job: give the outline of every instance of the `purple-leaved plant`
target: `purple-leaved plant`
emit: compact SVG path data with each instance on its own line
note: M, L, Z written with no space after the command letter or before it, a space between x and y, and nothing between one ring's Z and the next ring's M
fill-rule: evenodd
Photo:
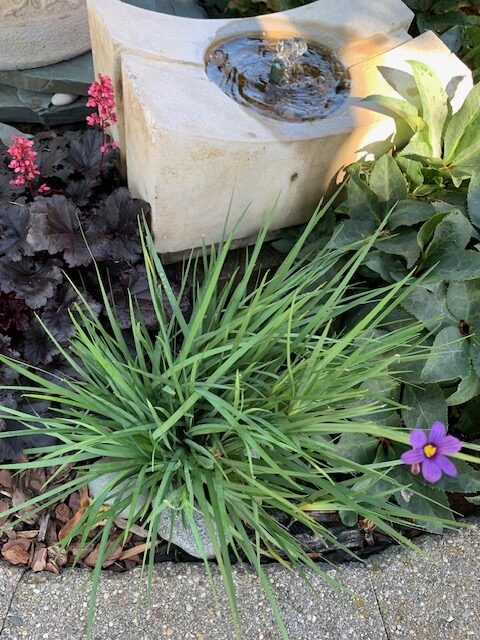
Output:
M462 443L458 438L450 435L446 435L446 426L442 423L436 420L432 425L428 434L424 431L420 429L415 429L410 433L409 443L413 448L401 455L401 460L406 464L411 466L411 470L415 475L419 474L421 469L424 479L433 483L439 481L443 473L449 476L457 476L457 471L455 465L446 456L457 452L461 449Z

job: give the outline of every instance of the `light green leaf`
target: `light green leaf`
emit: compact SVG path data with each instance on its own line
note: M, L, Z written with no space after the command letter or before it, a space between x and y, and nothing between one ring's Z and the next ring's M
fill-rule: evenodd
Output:
M404 100L380 95L371 95L359 102L359 106L388 115L392 117L400 117L405 121L414 132L423 129L426 125L424 120L418 115L418 111L415 106Z
M423 116L428 128L428 137L432 150L432 154L434 158L442 158L442 139L443 131L448 115L448 99L445 91L439 78L429 66L421 62L414 60L410 60L409 63L412 68L422 104Z
M441 212L434 215L425 222L421 227L418 232L417 236L417 240L419 247L423 250L432 237L436 228L448 214L448 212Z
M480 169L473 173L472 177L469 184L467 195L468 215L470 220L476 227L480 227Z
M408 187L407 182L398 165L391 156L386 154L375 162L369 181L369 185L375 194L380 202L390 206L401 200L407 199L408 191Z
M470 155L465 153L475 140L477 143L472 151L473 156L477 153L480 146L480 138L478 135L478 123L480 116L480 84L476 84L467 96L462 106L451 118L445 132L444 151L445 162L448 166L452 164L456 165L460 164L459 159L462 155L466 158Z
M431 352L422 371L422 379L426 382L431 383L435 383L454 380L468 376L470 371L469 350L469 346L458 328L453 326L449 326L441 330L435 338Z

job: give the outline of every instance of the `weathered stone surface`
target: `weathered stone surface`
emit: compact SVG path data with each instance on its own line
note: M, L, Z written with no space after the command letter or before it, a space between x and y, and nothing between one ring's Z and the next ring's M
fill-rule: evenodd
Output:
M74 122L85 120L86 115L91 111L85 108L85 97L81 97L74 103L61 107L55 107L50 104L52 94L46 94L28 91L0 84L0 122L41 123L49 126Z
M16 69L37 67L68 59L86 52L90 47L90 43L86 11L85 0L2 0L0 4L0 69Z
M202 563L177 565L169 563L155 566L150 599L138 569L122 574L104 571L100 583L93 636L97 640L219 640L235 640L236 636L219 570L212 565L214 592ZM351 564L345 567L329 570L330 576L346 584L355 595L353 597L327 586L321 576L308 574L313 590L295 573L277 566L266 567L266 573L277 595L279 608L291 640L387 640L365 567ZM77 569L72 572L65 571L59 576L27 573L19 586L1 636L2 640L86 640L85 632L91 572ZM233 567L233 580L237 593L243 628L241 640L282 640L267 599L251 567Z
M104 490L104 489L112 480L116 475L112 473L108 473L96 478L88 484L90 497L94 498ZM126 497L132 494L134 490L134 483L126 481L122 483L114 490L110 493L114 494L111 498L107 496L107 497L104 501L105 504L110 505L114 502L115 495L120 489L124 487L126 488L125 497ZM145 504L147 498L147 494L141 494L136 505L136 512ZM131 507L127 507L118 514L120 518L128 518Z
M82 55L63 62L32 69L0 71L0 83L27 90L48 93L69 93L81 95L87 95L89 85L94 81L93 61L91 51Z
M199 548L196 542L192 531L190 527L187 523L183 526L181 515L174 515L173 527L171 521L173 513L172 509L166 509L161 516L159 524L158 533L164 540L167 540L181 548L193 557L201 558L205 557L209 559L215 558L215 552L209 536L204 518L201 513L194 511L193 518L198 530L198 534L204 547L204 552Z
M201 19L206 18L206 13L195 0L123 0L131 5L147 10L174 15L181 17L199 18Z
M271 230L305 222L344 167L357 159L361 150L392 135L394 124L390 118L358 107L359 99L373 93L395 94L377 69L380 64L408 71L408 59L416 58L429 63L439 74L446 85L455 75L464 78L457 89L459 102L472 84L470 71L431 33L412 40L405 30L413 13L399 0L320 0L293 10L246 20L197 20L152 14L113 0L88 0L94 58L97 70L112 76L118 97L118 125L113 132L120 144L132 193L152 204L152 221L157 247L167 259L181 251L220 241L226 231L234 230L234 238L247 241L257 233L266 214L276 205ZM261 115L236 103L205 77L205 55L214 43L225 38L259 32L268 37L281 35L298 36L332 49L351 73L351 96L346 104L325 119L299 123L281 122Z

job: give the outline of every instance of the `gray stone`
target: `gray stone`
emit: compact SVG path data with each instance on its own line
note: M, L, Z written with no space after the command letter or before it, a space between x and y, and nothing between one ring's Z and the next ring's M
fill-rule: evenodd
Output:
M12 566L2 562L0 565L0 636L2 636L2 629L4 621L10 609L12 600L16 591L19 582L24 572L22 568Z
M181 17L199 18L202 19L207 17L206 13L195 0L122 0L128 4L148 10L174 15Z
M94 74L92 54L88 53L60 63L32 69L5 71L0 71L0 83L19 88L47 93L70 93L86 96L90 85L94 79Z
M203 558L205 553L206 557L210 559L215 558L215 552L208 533L206 524L203 515L197 511L194 511L193 518L204 547L204 552L198 547L192 531L187 522L183 526L182 517L177 512L174 517L173 528L171 522L172 516L174 512L170 509L166 509L161 516L158 529L158 533L160 537L171 542L181 548L193 557ZM217 534L216 527L214 532Z
M29 138L34 137L30 134L26 134L11 126L4 123L0 122L0 141L6 146L10 146L12 142L12 136L15 135L20 137L24 137Z
M70 104L76 101L80 97L77 95L66 93L55 93L51 99L51 104L54 106L65 106Z
M91 110L87 110L85 106L85 97L83 96L73 103L62 107L55 107L49 103L53 94L45 94L25 90L0 84L0 122L39 123L49 126L83 121Z
M115 477L115 473L107 473L96 478L88 484L90 497L95 498L100 493L109 482ZM127 487L125 494L125 497L132 494L134 490L134 482L125 481L119 484L117 488L112 491L114 495L123 487ZM144 493L139 496L136 507L137 512L145 503L148 495ZM130 510L130 507L126 507L117 515L122 518L128 518ZM110 505L113 503L114 499L107 496L103 503ZM131 490L127 486L132 486Z

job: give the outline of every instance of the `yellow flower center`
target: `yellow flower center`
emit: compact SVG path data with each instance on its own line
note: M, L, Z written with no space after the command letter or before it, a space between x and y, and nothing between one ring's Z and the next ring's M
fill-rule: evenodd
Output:
M424 446L424 453L427 458L430 458L434 456L437 450L437 449L434 445L430 444L428 444Z

